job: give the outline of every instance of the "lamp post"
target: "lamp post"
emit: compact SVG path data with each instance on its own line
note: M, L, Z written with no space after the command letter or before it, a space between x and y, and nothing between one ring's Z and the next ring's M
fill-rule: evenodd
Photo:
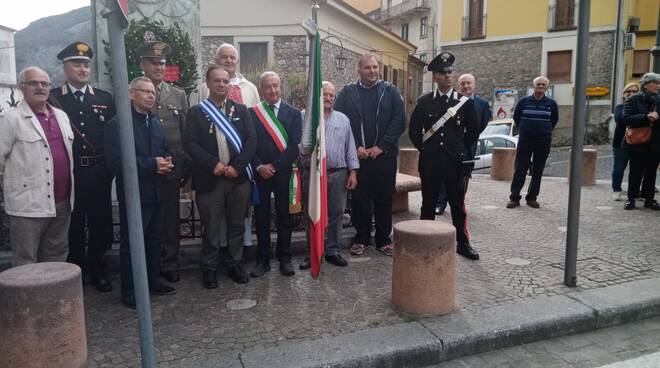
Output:
M327 36L321 40L321 49L323 46L323 42L324 42L331 38L336 39L339 43L340 48L339 55L335 56L334 60L335 62L335 68L339 71L344 70L346 66L347 59L348 59L344 54L344 48L343 43L340 38L337 37L333 35L329 35Z

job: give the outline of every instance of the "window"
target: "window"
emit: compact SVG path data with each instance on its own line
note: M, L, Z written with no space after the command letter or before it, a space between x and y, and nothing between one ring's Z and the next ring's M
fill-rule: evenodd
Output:
M247 43L241 42L239 44L241 59L241 73L256 72L260 72L266 69L268 62L268 42L253 42Z
M427 55L425 52L424 54L420 54L419 57L420 60L424 62L427 62Z
M574 20L576 0L555 0L554 15L554 23L550 29L557 30L564 30L571 29L575 28Z
M386 81L388 81L388 67L387 65L383 65L382 79Z
M567 50L565 51L560 51L548 52L547 65L547 77L552 82L571 82L572 58L572 50Z
M401 25L401 38L405 40L408 40L409 38L409 24L407 23L405 23Z
M468 0L467 18L464 18L467 24L464 24L464 38L467 39L480 38L485 36L484 18L484 0Z
M392 84L396 86L398 86L398 69L394 68L392 71Z
M650 50L634 50L633 57L632 77L640 77L644 74L650 71Z
M420 21L420 39L424 39L428 37L428 17L426 16L424 17L422 17Z

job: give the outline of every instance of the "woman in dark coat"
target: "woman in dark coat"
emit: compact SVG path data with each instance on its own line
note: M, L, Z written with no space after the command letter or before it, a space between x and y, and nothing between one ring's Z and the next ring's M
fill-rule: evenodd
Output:
M623 146L630 153L630 169L628 183L628 199L623 209L630 210L635 209L635 199L639 193L639 186L643 176L644 180L642 191L644 199L644 207L654 210L660 210L660 206L654 198L656 173L660 160L660 125L658 107L660 103L658 93L660 89L660 74L652 73L646 73L640 80L641 91L626 100L623 110L623 123L629 128L652 127L652 133L650 143L633 145L624 140Z
M629 157L628 150L622 148L622 143L624 139L625 129L625 125L623 121L623 103L631 96L639 92L640 89L638 84L633 82L634 83L628 83L624 88L622 95L622 103L615 106L614 111L615 130L612 141L613 153L612 186L612 199L615 201L623 201L622 190L621 184L622 184L624 173L629 161Z

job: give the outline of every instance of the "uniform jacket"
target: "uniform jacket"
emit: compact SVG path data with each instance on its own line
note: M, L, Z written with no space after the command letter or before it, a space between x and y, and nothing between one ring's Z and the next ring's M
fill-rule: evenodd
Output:
M141 205L150 205L160 203L164 200L164 194L166 177L157 173L157 165L155 157L165 157L170 155L165 139L165 132L156 116L149 113L149 122L148 127L145 121L147 115L139 113L132 107L132 123L134 138L137 169ZM117 189L120 199L123 199L122 166L120 146L119 121L115 116L106 126L105 133L105 148L107 164L117 177Z
M378 81L378 91L379 101L378 105L373 107L377 110L376 119L376 125L377 125L375 145L383 150L382 157L396 157L398 153L398 142L401 135L405 129L405 109L402 97L397 87L385 81ZM358 88L360 88L357 83L353 83L344 87L338 94L335 102L333 108L347 115L350 120L353 133L356 143L356 147L364 146L366 148L370 148L374 142L365 142L362 133L362 105Z
M300 111L292 106L282 101L279 108L277 117L287 132L289 140L286 148L282 153L280 151L252 108L250 108L250 115L256 129L258 141L258 145L256 153L253 160L253 168L256 170L259 165L271 163L276 169L277 173L284 174L288 178L292 165L298 157L299 153L299 146L302 134L302 116ZM256 177L260 178L257 172Z
M168 179L180 179L187 176L189 158L186 157L183 146L183 136L185 128L185 123L188 106L187 98L185 92L181 89L161 81L156 103L152 109L151 113L157 116L164 131L167 144L171 152L175 167L171 174L166 175Z
M658 94L654 95L647 95L644 91L640 91L627 99L624 104L623 111L623 123L628 127L633 128L646 127L651 126L651 123L646 115L652 111L660 111L660 97ZM628 149L638 151L653 150L651 151L660 152L660 122L656 121L652 126L651 143L643 145L629 145L624 138L622 146Z
M4 116L0 117L0 175L4 193L4 204L6 213L13 216L32 217L56 217L56 210L54 196L53 160L45 134L35 114L25 101L21 101L17 107L7 112ZM70 163L71 190L70 201L73 209L74 190L72 145L74 138L67 115L63 111L53 107L54 112L61 132Z
M218 147L216 135L216 127L210 117L201 109L200 105L195 105L188 111L184 139L185 152L192 158L192 189L200 193L205 193L213 190L219 178L212 173L218 161ZM239 104L227 99L226 111L230 112L234 108L231 120L241 139L242 149L239 154L227 139L227 143L231 157L229 164L238 171L239 177L231 180L238 180L243 181L247 179L246 168L247 164L251 162L256 152L257 146L257 137L254 124L245 105Z
M472 100L466 101L455 116L451 118L432 136L425 142L423 142L423 132L433 126L446 112L448 107L457 105L462 94L454 91L446 104L442 102L439 96L434 97L435 93L431 92L420 97L411 116L409 131L409 136L412 143L420 152L419 163L418 167L421 174L449 178L464 175L466 166L461 162L469 158L466 147L470 147L478 140L479 130L479 125Z
M74 160L74 168L80 166L80 156L91 156L104 155L104 130L105 126L116 114L115 107L112 95L107 91L88 85L82 103L73 94L66 83L62 86L51 90L49 99L52 105L62 109L68 116L74 132L73 154Z

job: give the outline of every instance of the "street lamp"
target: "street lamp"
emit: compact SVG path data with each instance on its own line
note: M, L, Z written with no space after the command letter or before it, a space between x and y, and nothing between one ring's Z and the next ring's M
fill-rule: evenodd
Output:
M348 59L344 54L344 48L343 43L340 38L337 37L333 35L329 35L327 36L321 40L321 49L322 47L324 42L329 39L332 38L336 39L339 43L340 48L339 55L335 56L334 60L335 62L335 68L339 71L344 70L346 66L346 63Z

